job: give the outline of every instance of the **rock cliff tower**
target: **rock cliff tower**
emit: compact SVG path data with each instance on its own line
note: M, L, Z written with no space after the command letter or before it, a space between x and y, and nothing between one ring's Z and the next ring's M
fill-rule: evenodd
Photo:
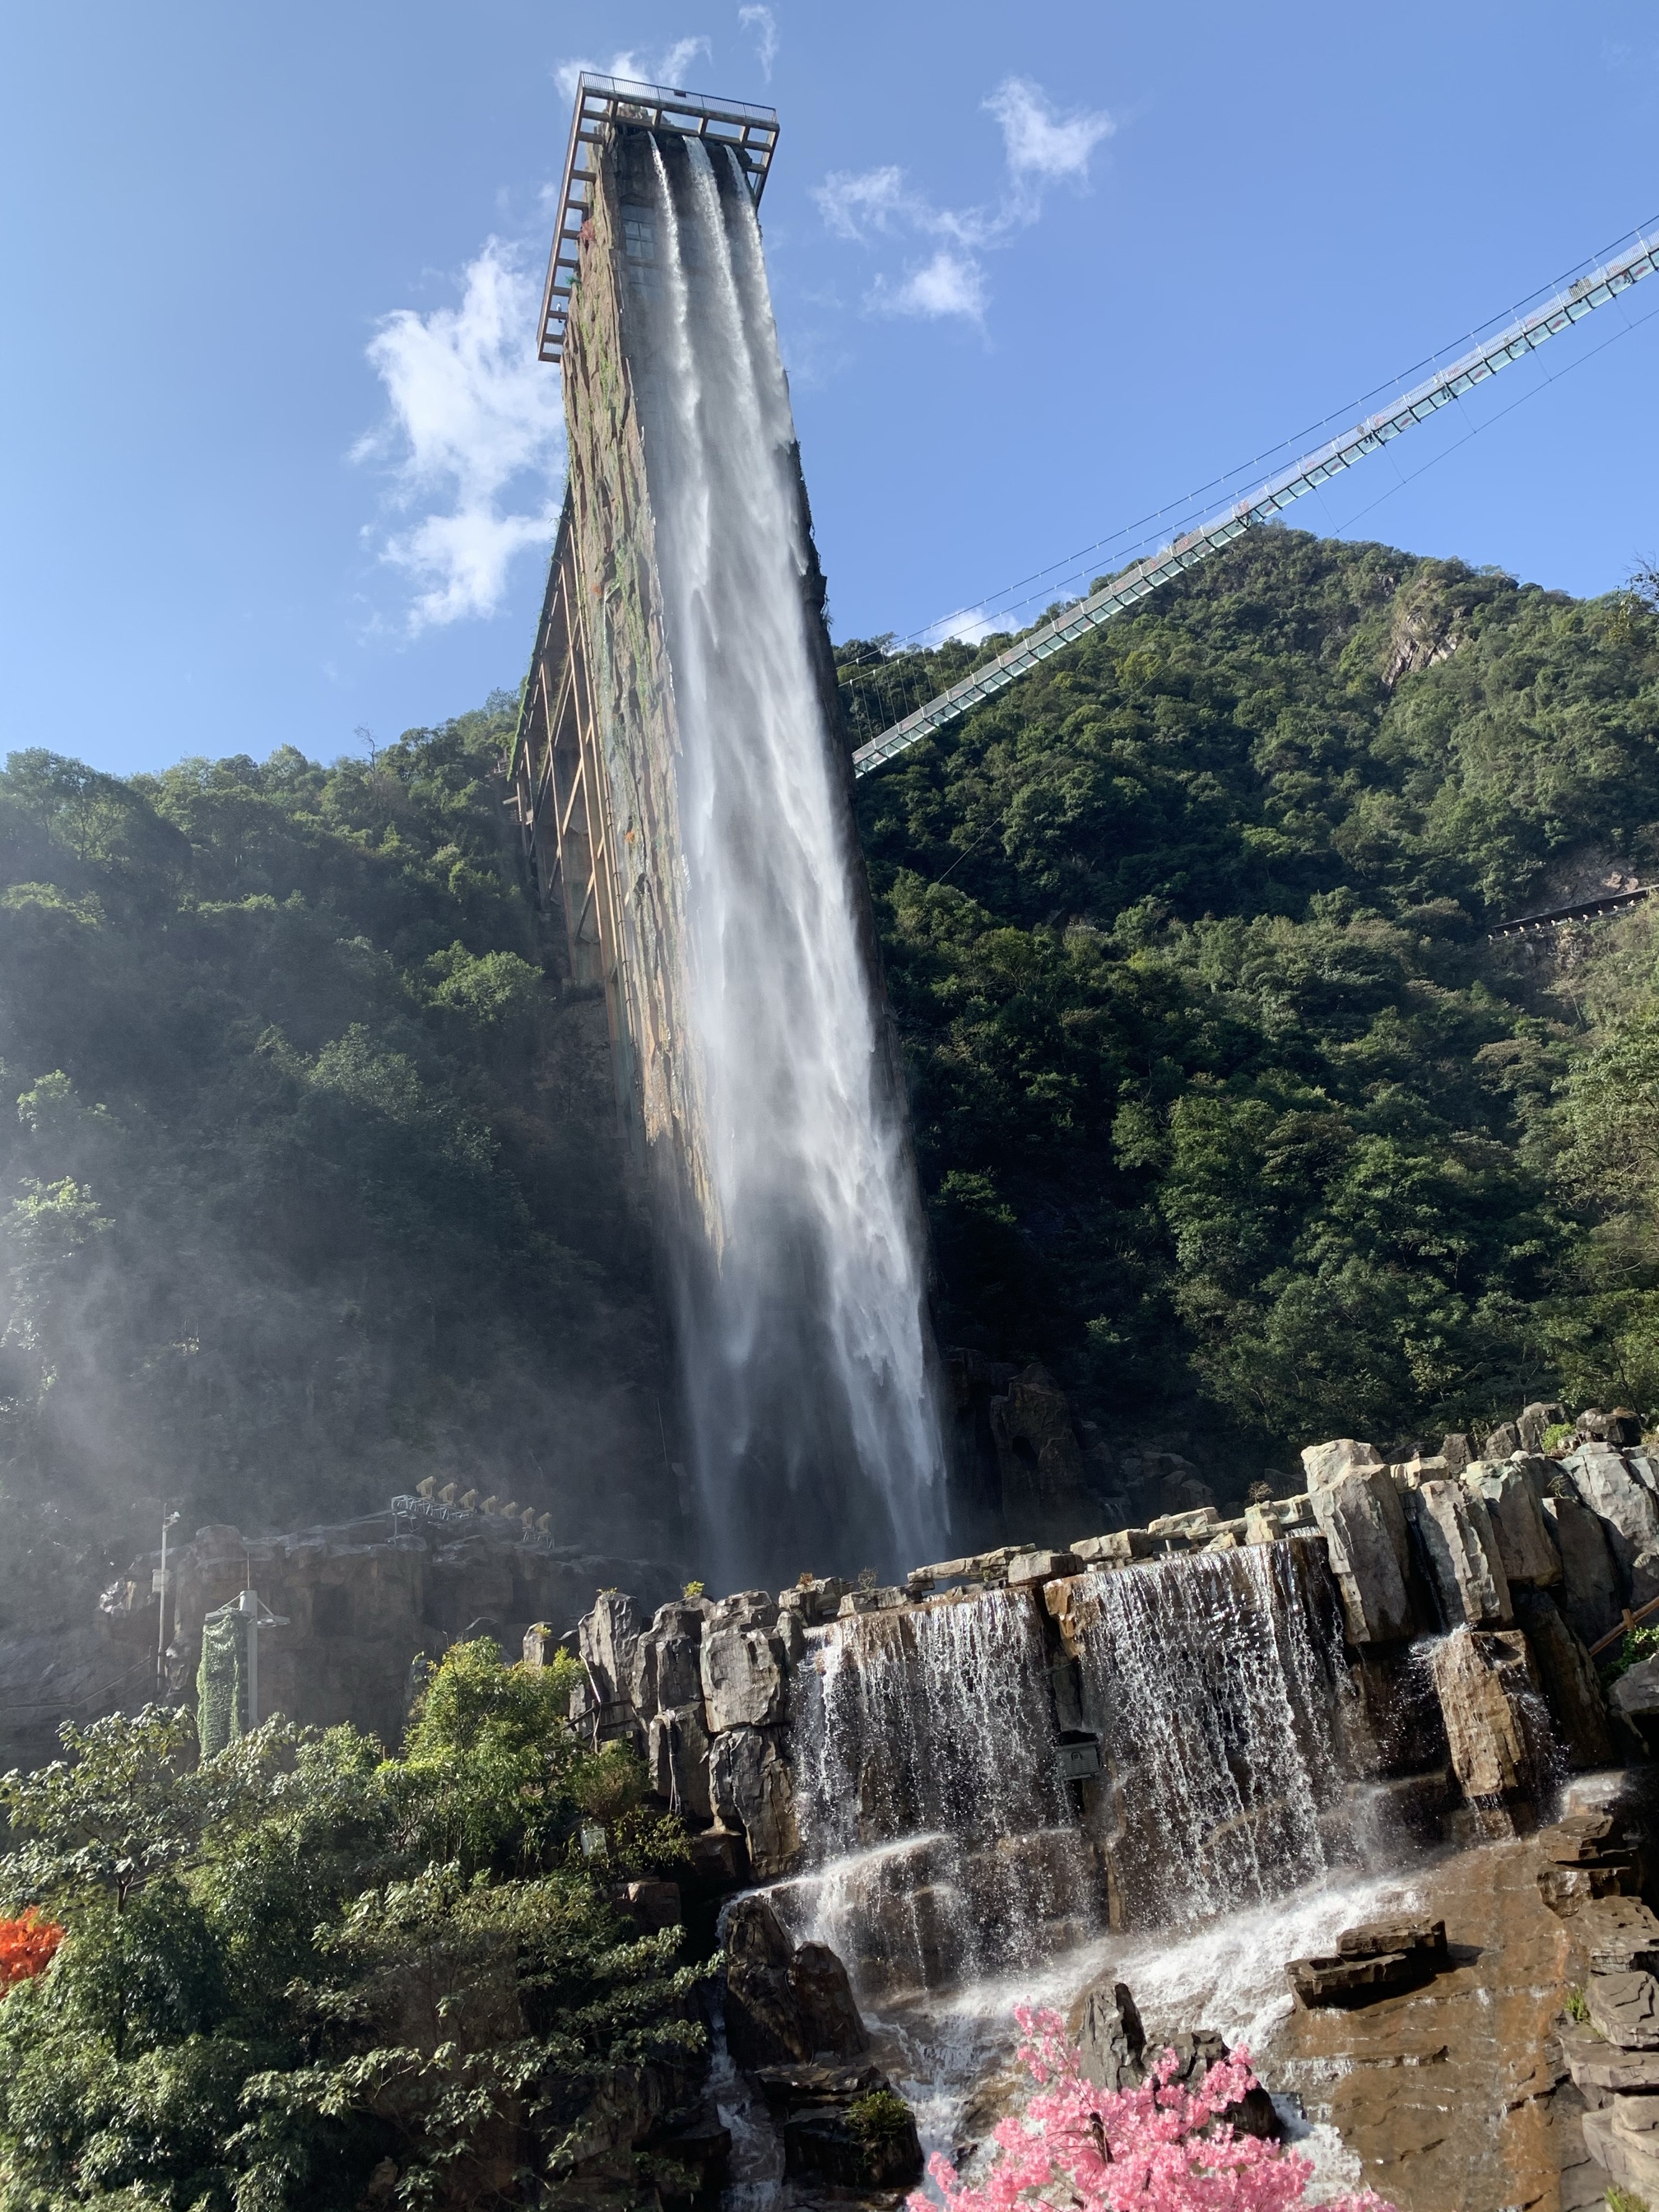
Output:
M779 359L756 213L778 137L772 112L589 76L580 81L542 320L542 357L561 363L568 434L569 482L512 763L517 815L543 900L562 912L571 985L604 992L620 1108L674 1308L700 1556L723 1578L896 1564L929 1555L945 1535L945 1485L915 1170L850 803L851 777L787 389Z

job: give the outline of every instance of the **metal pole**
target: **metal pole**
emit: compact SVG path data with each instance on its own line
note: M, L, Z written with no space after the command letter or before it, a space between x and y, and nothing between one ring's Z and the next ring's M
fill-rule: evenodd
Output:
M247 1665L247 1729L250 1733L258 1726L258 1640L259 1605L257 1593L250 1588L245 1588L240 1596L240 1609L246 1622Z

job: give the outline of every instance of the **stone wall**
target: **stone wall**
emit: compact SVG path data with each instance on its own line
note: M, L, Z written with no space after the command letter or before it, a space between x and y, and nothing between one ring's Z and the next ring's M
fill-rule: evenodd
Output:
M250 1586L283 1625L261 1631L258 1657L260 1713L321 1727L349 1721L394 1747L401 1734L422 1655L429 1659L466 1634L492 1636L514 1657L532 1623L555 1642L572 1632L599 1588L628 1581L649 1601L675 1587L670 1570L650 1562L592 1556L571 1547L538 1548L499 1515L460 1512L395 1530L392 1516L337 1529L316 1528L265 1540L246 1540L234 1526L207 1527L169 1553L166 1680L169 1695L193 1703L204 1616ZM160 1554L138 1561L104 1595L99 1619L111 1674L126 1679L112 1706L136 1706L155 1692L149 1663L157 1647L158 1600L151 1586Z

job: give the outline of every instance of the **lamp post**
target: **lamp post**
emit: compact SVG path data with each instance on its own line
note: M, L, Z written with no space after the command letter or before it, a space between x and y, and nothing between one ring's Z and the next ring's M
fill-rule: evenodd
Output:
M168 1532L179 1520L179 1514L176 1510L164 1514L161 1525L161 1566L156 1580L158 1600L158 1635L156 1671L158 1696L164 1695L166 1687L165 1662L167 1638L166 1626L168 1589L167 1575Z

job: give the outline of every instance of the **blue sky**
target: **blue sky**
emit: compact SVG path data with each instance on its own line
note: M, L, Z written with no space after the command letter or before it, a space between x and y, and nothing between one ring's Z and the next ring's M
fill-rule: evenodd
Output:
M10 342L0 360L5 448L0 580L0 750L40 743L120 770L289 743L324 758L463 708L520 677L532 635L561 461L556 372L532 364L533 317L569 110L560 73L583 58L778 106L783 133L763 217L836 635L915 631L1086 545L1366 393L1659 211L1659 9L1629 0L1336 8L1276 0L916 4L915 0L595 5L437 0L176 0L144 10L125 0L15 1L0 19L0 209ZM1465 557L1579 592L1609 588L1659 547L1656 281L1299 511L1305 526Z

